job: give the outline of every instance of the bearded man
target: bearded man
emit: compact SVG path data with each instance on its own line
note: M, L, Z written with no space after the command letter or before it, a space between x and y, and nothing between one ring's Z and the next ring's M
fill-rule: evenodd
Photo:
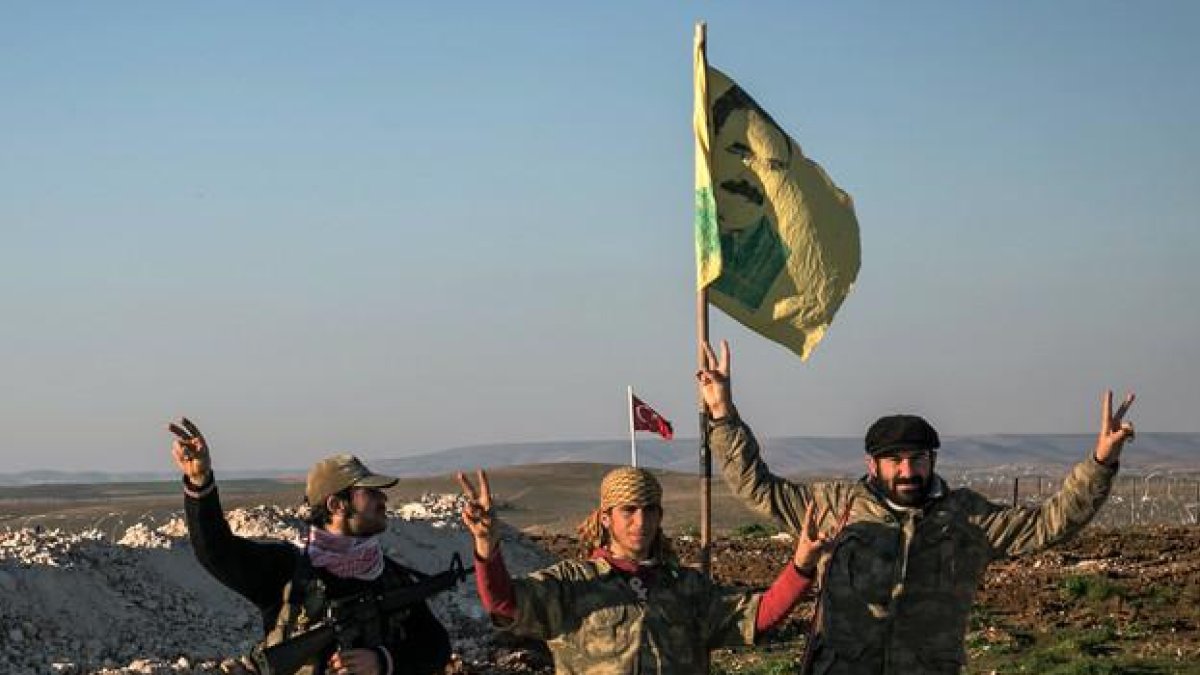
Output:
M387 529L386 488L394 486L398 479L370 472L357 457L345 454L328 457L316 463L307 475L305 498L311 509L309 536L300 545L279 541L253 541L233 534L224 516L211 466L210 447L195 424L185 418L167 428L176 436L171 451L183 477L187 529L197 561L216 579L254 604L261 613L264 636L256 651L281 642L321 621L330 602L367 593L378 594L415 583L420 574L383 555L378 535ZM331 649L315 657L299 671L300 675L387 675L439 673L450 660L449 634L422 601L394 614L378 616L357 628L359 642L344 650ZM253 658L226 661L221 668L228 673L255 673L258 669Z
M959 673L965 664L964 640L974 596L990 560L1034 553L1075 536L1098 511L1109 494L1123 444L1134 436L1133 424L1122 419L1135 399L1131 393L1114 414L1111 391L1103 397L1101 429L1092 454L1074 467L1060 490L1036 507L996 504L968 488L952 489L935 471L940 438L930 423L916 415L887 415L870 426L865 438L866 475L857 482L800 483L772 474L760 455L760 446L732 403L729 346L723 341L720 358L705 344L706 367L697 374L710 417L709 441L728 485L748 506L795 531L804 523L803 516L817 505L825 516L849 507L849 518L827 565L810 662L812 672L831 675L911 675Z

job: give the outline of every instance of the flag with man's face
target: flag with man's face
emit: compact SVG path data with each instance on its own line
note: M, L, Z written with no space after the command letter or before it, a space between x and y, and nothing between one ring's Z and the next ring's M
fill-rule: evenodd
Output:
M694 52L696 164L696 248L699 289L706 289L709 301L746 326L808 359L853 285L861 264L858 226L850 196L836 186L820 166L803 155L801 149L765 111L731 79L707 65L702 27L698 27Z

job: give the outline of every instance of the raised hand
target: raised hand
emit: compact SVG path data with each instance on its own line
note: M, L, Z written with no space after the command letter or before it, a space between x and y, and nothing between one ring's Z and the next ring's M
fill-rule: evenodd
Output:
M713 419L727 418L733 411L730 371L731 352L727 341L722 340L720 358L714 353L710 344L705 342L702 349L702 354L705 364L697 373L701 394Z
M172 445L172 454L176 464L193 485L198 486L207 483L211 475L211 460L208 444L196 425L186 418L181 418L179 422L169 424L167 428L176 438Z
M815 511L815 504L810 500L805 510L802 530L798 534L793 561L797 567L810 573L814 570L821 556L825 553L831 551L837 538L848 520L853 502L851 498L836 523L824 532L819 531L818 523L822 522L829 516L829 507L825 506L818 515Z
M1120 454L1125 443L1133 439L1135 434L1133 422L1124 421L1124 417L1131 407L1135 399L1135 394L1131 392L1127 394L1124 400L1114 413L1112 409L1112 391L1108 389L1102 397L1102 416L1101 425L1094 453L1096 461L1108 465L1115 465L1119 460Z
M482 559L489 559L499 537L497 524L499 520L495 517L489 482L485 470L477 469L478 491L463 472L458 472L456 477L468 501L463 507L462 520L475 539L475 554Z

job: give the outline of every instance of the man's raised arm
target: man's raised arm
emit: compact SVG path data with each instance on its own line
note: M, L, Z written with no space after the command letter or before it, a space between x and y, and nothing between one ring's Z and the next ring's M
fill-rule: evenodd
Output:
M732 400L730 368L731 354L727 341L722 341L720 358L716 355L710 345L704 344L706 367L697 373L701 393L709 412L709 446L716 456L726 482L737 496L752 509L782 522L795 533L804 528L804 512L813 499L813 493L806 485L789 481L772 473L761 457L760 447L751 430L739 417ZM836 505L821 503L822 508Z
M978 516L992 546L994 557L1009 557L1032 553L1066 540L1078 533L1099 511L1109 494L1124 444L1134 437L1133 423L1123 419L1136 397L1131 392L1116 411L1112 412L1112 391L1107 391L1102 398L1101 426L1095 447L1089 457L1076 465L1069 474L1060 490L1035 508L1017 507L1001 507L988 503L979 505L982 512Z
M183 475L186 521L193 550L198 562L211 574L225 585L261 607L278 602L276 590L289 580L296 556L292 546L283 542L259 543L234 535L224 516L212 469L210 446L197 426L185 417L178 422L168 425L168 430L176 437L172 445L173 459Z

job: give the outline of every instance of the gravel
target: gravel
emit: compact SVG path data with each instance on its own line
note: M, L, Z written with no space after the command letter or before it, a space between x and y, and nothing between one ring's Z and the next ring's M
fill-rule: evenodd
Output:
M96 529L79 532L28 529L10 530L0 534L0 674L214 673L222 659L245 653L260 637L260 615L251 604L221 585L195 562L181 514L161 525L137 522L113 541ZM389 530L381 535L385 551L404 565L430 573L446 569L454 552L471 564L471 540L460 524L461 495L427 494L417 501L389 510ZM430 605L449 630L457 656L468 664L485 659L493 648L492 631L470 580L433 600ZM299 542L303 535L302 513L293 508L259 506L229 511L226 517L236 535L257 539ZM505 557L511 572L518 575L549 564L553 559L526 537L511 529L504 533Z

